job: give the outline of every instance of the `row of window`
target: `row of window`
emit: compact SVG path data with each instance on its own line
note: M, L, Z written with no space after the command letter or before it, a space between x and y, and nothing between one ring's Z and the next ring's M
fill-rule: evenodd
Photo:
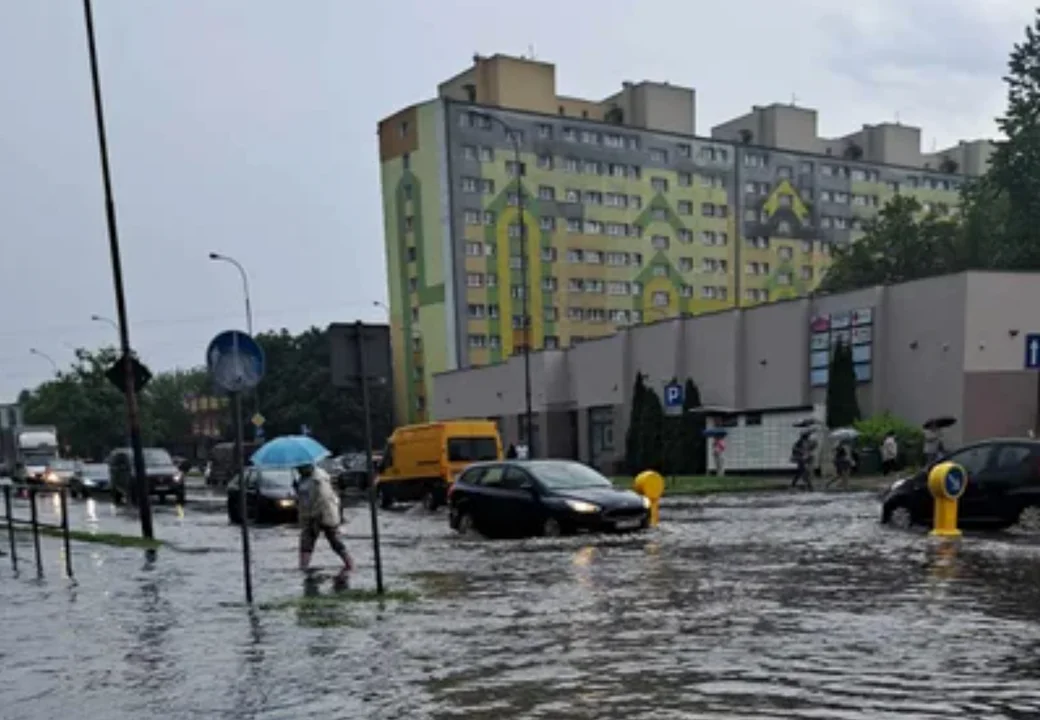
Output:
M769 262L750 261L745 264L745 274L755 276L768 276L771 270ZM791 284L794 275L789 271L784 271L777 274L775 279L780 284ZM800 272L801 280L811 281L814 275L814 270L812 266L804 265L800 268Z
M576 218L565 218L564 225L566 232L571 234L600 235L615 237L643 237L644 226L637 224ZM464 209L463 220L467 226L495 226L497 218L495 212L488 210ZM728 205L703 203L700 209L703 217L725 218L728 216ZM539 229L544 232L555 232L558 228L557 218L553 216L541 216L538 221ZM702 234L702 241L706 244L726 244L726 235L723 231L709 234ZM651 211L650 222L667 222L667 210L656 208ZM522 226L515 221L506 229L509 238L519 238L524 234ZM676 232L680 242L693 243L693 231L687 228L681 228ZM692 204L685 206L680 203L681 214L686 215L692 214L693 210ZM405 224L405 231L413 229L408 217ZM760 214L756 211L752 211L756 219Z
M561 128L560 137L565 141L603 147L611 149L637 151L641 148L640 136L602 130L565 126ZM490 116L477 112L466 112L459 115L459 125L464 128L475 128L488 131L493 129L494 123ZM729 149L723 146L705 145L700 148L698 156L702 161L724 163L729 161ZM663 164L669 161L670 148L655 146L647 150L652 161ZM556 129L549 123L539 123L536 127L537 138L541 140L552 140ZM674 150L677 156L689 159L693 157L693 146L689 143L675 143ZM524 131L517 129L504 128L507 138L512 142L523 144L526 138Z

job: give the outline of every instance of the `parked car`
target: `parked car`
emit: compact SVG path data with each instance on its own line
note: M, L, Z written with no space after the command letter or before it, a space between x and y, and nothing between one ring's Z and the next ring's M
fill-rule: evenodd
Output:
M286 522L295 522L297 518L296 484L299 478L294 469L262 469L250 467L245 469L247 514L251 521L263 523ZM236 524L241 523L241 487L240 476L235 475L227 485L227 514L230 522Z
M71 496L85 498L100 492L108 492L110 488L110 474L108 465L103 463L87 463L80 466L77 473L72 478L69 485Z
M160 503L172 495L180 505L184 502L185 492L182 473L175 465L169 453L164 448L142 448L149 495L158 497ZM130 448L117 448L110 453L107 463L109 468L112 500L117 505L129 500L136 504L134 481L133 456Z
M231 479L238 473L238 461L235 454L235 442L225 442L214 445L210 450L209 457L204 474L207 486L226 486ZM260 447L260 443L247 441L243 445L243 455L247 464L252 454Z
M467 468L454 482L449 492L449 522L452 529L464 534L475 530L484 535L518 537L539 535L554 536L584 531L624 532L643 529L649 526L649 501L633 492L616 488L600 473L580 463L562 460L516 461L478 463Z
M73 477L78 473L79 463L73 460L59 459L53 459L47 465L44 471L43 476L44 485L50 487L70 486Z
M967 486L959 502L959 523L964 527L1003 529L1018 524L1032 531L1040 531L1040 441L1023 438L986 440L963 447L945 456L940 462L948 460L962 466L968 474ZM916 525L930 525L933 521L934 502L927 485L929 467L909 477L896 480L882 496L882 522L904 528Z

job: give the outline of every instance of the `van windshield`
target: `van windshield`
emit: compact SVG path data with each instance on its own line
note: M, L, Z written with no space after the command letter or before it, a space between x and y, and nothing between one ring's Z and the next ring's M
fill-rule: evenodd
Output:
M486 461L498 459L498 443L495 437L455 437L449 439L447 444L448 462L471 462Z

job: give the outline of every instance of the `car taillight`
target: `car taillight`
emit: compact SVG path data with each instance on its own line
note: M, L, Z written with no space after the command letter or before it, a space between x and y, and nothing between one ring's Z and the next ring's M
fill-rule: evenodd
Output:
M451 482L449 485L447 493L447 497L450 502L450 500L455 490L455 482Z

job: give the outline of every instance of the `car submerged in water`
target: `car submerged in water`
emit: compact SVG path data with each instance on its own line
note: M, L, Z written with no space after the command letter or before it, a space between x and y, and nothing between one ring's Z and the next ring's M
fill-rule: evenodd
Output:
M513 460L509 461L477 463L467 468L453 483L448 498L450 527L461 534L476 531L487 536L503 537L558 536L581 532L629 532L647 529L650 521L650 504L647 499L631 491L617 488L603 475L581 463L561 460Z
M991 439L965 446L945 456L940 462L950 461L964 468L968 476L968 482L958 506L958 521L963 528L1004 529L1017 526L1032 533L1040 532L1040 441L1023 438L1003 439ZM930 466L908 477L897 479L882 495L881 523L903 528L930 525L933 521L934 501L928 488Z

